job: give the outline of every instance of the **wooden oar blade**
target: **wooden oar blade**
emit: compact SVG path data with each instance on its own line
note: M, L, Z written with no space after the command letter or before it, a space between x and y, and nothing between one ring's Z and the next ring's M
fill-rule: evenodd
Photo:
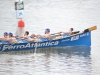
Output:
M93 27L87 29L90 31L96 30L97 28L97 26L93 26Z
M97 29L97 26L92 26L94 27L91 27L87 29L84 30L84 32L89 32Z

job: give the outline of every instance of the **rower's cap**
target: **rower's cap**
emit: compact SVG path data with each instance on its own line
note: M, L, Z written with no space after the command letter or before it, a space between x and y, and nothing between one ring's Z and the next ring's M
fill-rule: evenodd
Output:
M44 30L48 30L46 31L50 32L50 29L48 28Z
M8 33L6 32L3 33L7 36L8 36Z
M9 35L13 36L13 33L10 32Z

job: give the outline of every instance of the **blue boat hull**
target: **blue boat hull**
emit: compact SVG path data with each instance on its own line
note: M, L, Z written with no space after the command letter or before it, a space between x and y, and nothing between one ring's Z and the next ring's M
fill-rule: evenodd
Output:
M90 47L91 45L91 32L86 32L88 33L83 33L69 37L62 39L49 41L43 42L33 43L29 43L15 44L11 45L13 44L8 44L0 45L0 52L13 51L29 50L33 50L37 47L38 48L46 48L57 47L72 46L86 46Z

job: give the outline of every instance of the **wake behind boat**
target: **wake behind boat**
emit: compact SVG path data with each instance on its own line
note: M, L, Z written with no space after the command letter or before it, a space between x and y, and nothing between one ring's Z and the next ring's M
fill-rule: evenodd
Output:
M91 45L91 32L92 30L96 30L96 26L93 27L89 28L84 30L84 32L72 35L62 39L52 40L41 42L36 42L26 43L22 43L8 44L0 44L0 52L17 51L22 51L31 50L35 50L35 48L47 48L58 47L73 46L86 46L90 47Z

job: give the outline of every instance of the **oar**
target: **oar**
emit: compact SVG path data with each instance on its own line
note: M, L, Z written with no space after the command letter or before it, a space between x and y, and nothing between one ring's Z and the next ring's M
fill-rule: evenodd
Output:
M97 29L97 26L94 26L90 28L87 30L92 31Z
M50 35L52 36L61 36L61 32L57 32L59 33L54 33Z
M97 26L92 26L94 27L91 27L87 29L84 30L84 32L89 32L97 29Z
M61 35L59 33L54 33L50 35L56 35L54 34Z

